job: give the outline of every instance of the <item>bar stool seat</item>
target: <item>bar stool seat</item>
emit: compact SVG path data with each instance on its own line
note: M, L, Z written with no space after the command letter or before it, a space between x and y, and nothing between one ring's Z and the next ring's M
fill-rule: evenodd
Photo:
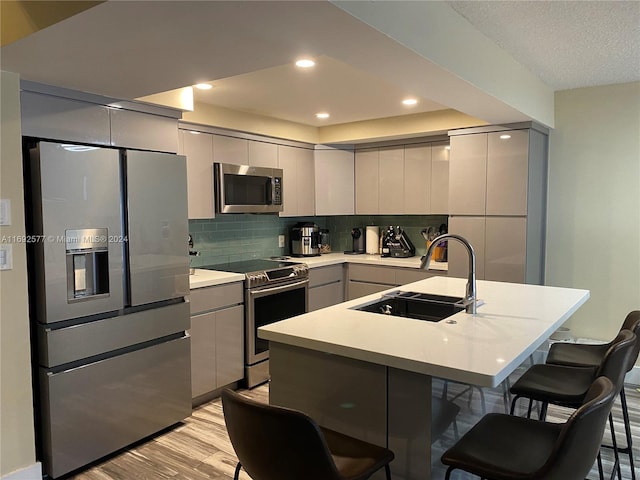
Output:
M453 446L442 455L441 460L448 468L445 479L449 479L453 470L460 469L481 477L496 480L583 480L588 473L597 457L607 418L616 395L615 387L609 378L599 377L592 384L584 398L584 402L564 424L551 423L525 418L496 413L486 415Z

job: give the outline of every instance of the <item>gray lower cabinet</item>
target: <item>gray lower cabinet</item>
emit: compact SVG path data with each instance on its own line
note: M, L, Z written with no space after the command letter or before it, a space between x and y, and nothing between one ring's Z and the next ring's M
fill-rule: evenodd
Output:
M447 272L439 272L427 271L414 268L383 266L356 264L348 264L348 277L347 300L350 300L392 288L435 276L446 276Z
M191 307L191 328L188 332L191 336L192 397L195 403L209 399L205 396L225 386L241 380L244 376L244 312L242 282L193 290L190 295Z
M338 304L343 302L345 297L344 278L344 266L341 264L329 266L311 268L309 274L309 311L313 311L330 306Z

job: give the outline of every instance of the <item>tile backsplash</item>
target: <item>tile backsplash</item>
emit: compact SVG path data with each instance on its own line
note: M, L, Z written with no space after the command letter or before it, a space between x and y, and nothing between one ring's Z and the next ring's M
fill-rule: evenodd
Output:
M329 229L332 251L339 252L352 249L351 228L356 227L364 227L377 224L382 232L390 225L403 227L416 248L417 255L425 254L425 243L419 231L429 226L438 228L442 224L447 224L448 216L431 215L376 216L372 215L300 217L279 217L275 215L245 214L225 214L213 219L189 220L189 231L194 241L194 250L199 251L199 256L190 258L192 267L197 267L251 259L286 255L290 254L289 239L289 231L298 222L315 222L320 228ZM285 248L278 248L278 235L285 235Z

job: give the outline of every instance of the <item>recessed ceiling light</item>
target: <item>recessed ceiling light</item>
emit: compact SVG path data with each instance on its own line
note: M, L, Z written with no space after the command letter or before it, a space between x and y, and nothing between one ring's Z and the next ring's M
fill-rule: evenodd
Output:
M446 145L448 146L445 146L445 150L450 150L451 149L450 145Z
M512 135L504 134L499 136L500 139L510 139Z
M208 90L213 88L213 86L207 83L198 83L200 84L196 84L195 87L201 90Z
M189 133L196 135L202 134L200 133L202 132L192 130L190 130Z
M315 64L315 62L313 60L309 59L301 59L295 62L296 66L303 68L309 68L314 66Z
M323 112L321 113L317 113L315 116L319 119L325 119L330 117L330 114L328 113Z
M404 100L401 102L405 105L412 106L410 105L414 105L418 104L417 99L412 98L408 98Z

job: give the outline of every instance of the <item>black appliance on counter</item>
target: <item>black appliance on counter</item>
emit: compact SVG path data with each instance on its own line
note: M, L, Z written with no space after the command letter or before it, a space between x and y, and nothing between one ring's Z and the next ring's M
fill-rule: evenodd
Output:
M224 264L199 267L205 269L245 274L244 289L245 313L245 374L247 385L250 389L269 380L269 358L268 341L258 338L258 328L267 325L308 312L308 267L305 263L271 260L255 259Z
M343 252L346 254L365 254L365 236L364 229L360 227L355 227L351 229L352 243L352 250Z
M398 225L394 230L394 226L389 226L382 239L382 250L381 257L406 258L415 256L415 247L404 230Z

